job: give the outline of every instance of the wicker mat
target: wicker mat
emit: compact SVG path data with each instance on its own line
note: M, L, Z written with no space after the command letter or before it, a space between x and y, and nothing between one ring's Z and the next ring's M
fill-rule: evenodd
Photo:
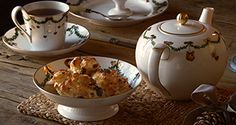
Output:
M119 104L120 108L119 112L111 118L105 120L94 122L85 122L75 121L67 119L60 115L57 111L57 105L53 102L48 99L42 94L33 95L26 100L20 103L17 108L21 113L38 117L46 119L51 120L64 124L72 125L76 124L83 125L129 125L131 124L136 125L180 125L183 121L185 116L192 110L200 106L191 101L178 101L168 100L162 97L158 94L154 92L147 88L146 83L143 82L137 89L133 94ZM226 94L228 93L223 93Z

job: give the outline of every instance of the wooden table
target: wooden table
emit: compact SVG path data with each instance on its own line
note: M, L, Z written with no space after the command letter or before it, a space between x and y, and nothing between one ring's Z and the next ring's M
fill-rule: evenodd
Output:
M47 58L30 57L13 52L0 41L0 125L29 125L34 124L41 125L58 124L58 123L35 117L24 115L18 112L16 108L18 104L30 96L39 92L37 88L33 85L32 76L36 69L45 64L51 61L69 56L90 55L108 56L121 59L129 62L135 64L134 54L135 48L135 44L140 34L150 25L158 21L175 18L176 14L181 11L188 12L192 19L198 19L202 9L205 6L211 6L215 8L215 13L213 25L222 32L227 42L227 46L231 55L236 51L236 4L235 0L227 0L229 1L222 0L214 1L196 0L192 1L180 0L181 1L174 0L170 0L171 6L167 12L160 16L136 25L120 28L116 28L97 26L89 23L89 22L71 17L69 21L77 23L86 27L91 31L92 35L91 39L87 43L77 50L71 53L55 57ZM220 87L225 87L229 89L236 89L236 73L231 72L227 67L224 75L218 85Z

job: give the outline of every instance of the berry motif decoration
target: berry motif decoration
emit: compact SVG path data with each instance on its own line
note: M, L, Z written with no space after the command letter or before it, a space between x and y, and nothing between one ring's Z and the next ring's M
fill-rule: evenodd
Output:
M171 49L171 50L176 51L181 51L185 50L186 52L185 56L186 60L191 61L191 62L195 60L196 59L195 55L195 51L194 50L205 48L212 44L216 44L220 43L221 39L221 34L217 32L214 32L213 35L214 36L216 37L216 40L213 40L209 37L203 40L203 44L199 45L194 45L194 42L192 41L187 41L181 42L185 44L184 45L177 47L174 46L174 42L170 41L164 41L163 43ZM145 46L146 46L150 41L153 47L156 43L156 39L159 37L153 34L147 35L148 31L150 31L152 27L150 27L146 30L144 31L143 38L148 40L148 41ZM211 51L211 57L216 61L218 61L220 57L217 54L215 50ZM225 40L223 39L222 39L223 41Z
M34 16L30 16L30 14L28 18L24 18L23 17L24 21L28 22L32 22L32 24L29 29L30 31L30 32L39 30L39 29L43 28L44 32L44 36L43 34L42 38L47 38L49 34L56 35L58 33L57 29L59 29L64 26L65 23L60 21L65 20L67 21L68 20L68 16L66 15L69 13L64 13L59 19L55 19L52 17L47 17L43 20L37 20Z
M16 27L14 30L14 34L13 35L9 37L10 36L3 36L3 41L4 41L11 46L17 46L16 39L19 37L24 37L24 35L21 30ZM84 38L85 39L89 36L81 34L78 26L74 25L71 25L73 26L67 28L66 31L67 33L68 31L68 36L66 37L68 37L74 34L75 35L80 39L82 39L82 42Z

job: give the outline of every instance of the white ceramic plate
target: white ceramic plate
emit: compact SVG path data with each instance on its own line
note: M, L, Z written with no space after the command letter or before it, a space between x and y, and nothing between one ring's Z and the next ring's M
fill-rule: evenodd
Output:
M109 20L98 14L93 13L84 11L77 11L82 9L78 9L80 8L85 8L97 11L107 15L108 11L113 8L115 4L110 0L79 0L76 4L74 3L69 3L77 0L67 0L68 4L71 4L70 9L70 10L74 16L85 19L95 24L107 26L117 27L120 26L125 26L138 23L142 21L146 20L159 15L166 11L168 7L168 0L148 0L150 1L154 1L151 6L150 2L147 2L147 0L127 0L126 5L125 3L126 8L129 8L133 13L134 14L127 19L128 20L113 21ZM77 7L79 8L74 8Z
M19 29L15 27L6 32L4 36L2 38L3 42L11 49L16 52L31 56L40 56L45 57L54 56L71 52L77 49L81 46L86 42L90 35L88 30L85 28L79 25L71 23L66 23L67 26L66 30L65 42L64 46L60 49L49 51L33 51L30 44L27 40L27 38L23 35ZM23 27L25 27L24 24Z
M121 73L123 77L127 78L129 83L132 88L132 89L126 92L113 96L101 98L89 99L71 97L61 96L57 94L54 94L42 88L45 83L45 79L46 81L50 76L44 74L44 68L42 67L38 69L35 73L33 77L33 80L37 88L47 97L51 100L59 104L57 108L58 112L65 117L70 119L82 121L94 121L106 119L113 116L114 115L118 112L119 108L117 104L123 100L131 94L137 87L141 82L142 78L141 79L141 75L136 67L124 61L123 61L116 59L105 57L91 56L89 57L94 57L100 65L102 69L107 69L112 67L116 70L117 70ZM52 67L52 71L57 71L61 69L67 69L66 63L68 59L72 59L75 57L69 57L71 58L66 58L54 61L45 65ZM84 56L81 57L84 58Z

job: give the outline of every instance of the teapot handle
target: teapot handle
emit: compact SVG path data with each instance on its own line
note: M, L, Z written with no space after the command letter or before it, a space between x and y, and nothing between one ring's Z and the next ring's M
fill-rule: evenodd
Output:
M162 93L165 96L169 97L171 96L170 94L164 87L161 83L159 77L159 65L161 58L161 56L164 51L167 47L166 45L162 44L156 44L154 48L151 50L148 61L148 78L151 84L155 86L154 87L158 88Z

